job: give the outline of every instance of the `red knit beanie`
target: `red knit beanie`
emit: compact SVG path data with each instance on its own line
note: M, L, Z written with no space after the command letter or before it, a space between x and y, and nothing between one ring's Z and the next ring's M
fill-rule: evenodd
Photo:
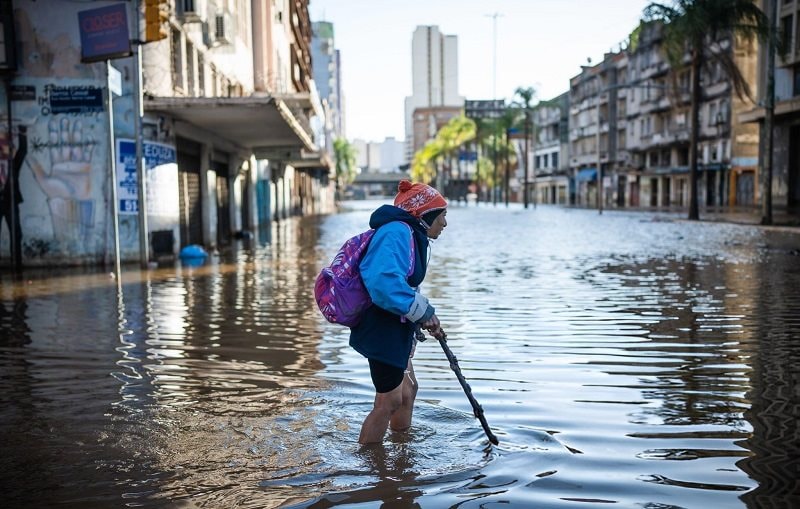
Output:
M399 183L398 192L394 200L394 205L405 210L415 217L420 218L424 213L436 210L441 210L447 208L447 203L440 193L430 186L422 183L412 183L407 180L403 180Z

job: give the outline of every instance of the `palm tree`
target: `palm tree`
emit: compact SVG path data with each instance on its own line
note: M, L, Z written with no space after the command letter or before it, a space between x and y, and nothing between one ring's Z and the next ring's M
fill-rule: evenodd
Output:
M476 128L475 122L463 115L452 118L443 126L439 130L434 139L430 140L415 154L412 164L412 178L424 182L431 182L439 179L437 186L443 191L444 172L439 170L438 163L448 159L451 170L453 157L457 153L461 146L475 138Z
M700 77L701 70L711 63L719 63L727 75L740 99L748 98L753 100L751 91L746 79L735 63L733 53L722 42L727 39L729 45L733 45L735 36L747 41L756 37L765 38L769 35L767 17L752 0L674 0L671 6L653 2L644 9L644 22L662 22L664 29L664 48L672 68L676 70L683 66L684 58L688 51L691 81L690 88L691 99L690 114L689 166L690 170L690 202L688 220L699 220L698 195L697 191L698 171L697 161L699 132L699 110L703 94Z
M523 117L525 136L524 171L524 206L527 210L529 202L529 182L528 177L529 170L528 166L529 162L530 138L534 133L529 132L530 127L533 103L536 93L534 87L518 87L515 91L515 103L523 109ZM534 196L536 191L534 187Z
M442 145L440 141L435 139L428 140L424 146L414 154L413 160L411 166L411 176L414 181L430 183L434 181L438 173L437 162L441 157L443 153Z
M356 161L357 151L353 145L345 138L336 138L333 143L335 162L335 184L337 197L338 197L341 187L349 184L354 180L356 172Z

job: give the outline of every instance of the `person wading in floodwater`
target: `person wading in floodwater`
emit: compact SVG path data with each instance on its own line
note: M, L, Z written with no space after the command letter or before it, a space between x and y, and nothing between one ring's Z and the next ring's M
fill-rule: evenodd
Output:
M441 333L440 323L434 308L418 288L424 279L428 263L429 239L437 239L447 225L446 216L447 202L438 191L428 185L402 180L393 205L383 205L373 212L370 219L370 227L376 231L360 264L360 271L363 282L373 302L364 312L358 324L351 329L350 345L368 359L372 381L376 392L374 406L362 425L359 440L361 444L381 442L389 425L395 432L410 428L414 402L418 388L411 360L416 345L415 334L420 326L435 335Z

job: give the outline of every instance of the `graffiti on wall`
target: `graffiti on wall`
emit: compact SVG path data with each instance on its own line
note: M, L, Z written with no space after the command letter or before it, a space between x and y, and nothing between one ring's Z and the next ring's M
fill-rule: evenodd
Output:
M18 181L20 191L18 202L22 234L22 250L27 258L51 254L62 255L96 256L104 250L104 228L96 228L98 211L103 205L103 178L107 165L103 135L107 130L102 89L81 83L72 83L47 83L25 84L26 100L13 101L12 131L16 131L16 146L28 148L20 162Z
M109 251L108 191L108 114L104 104L105 68L102 64L81 64L77 13L85 8L84 3L50 2L45 10L39 2L29 0L14 2L17 42L22 50L18 70L11 84L9 98L3 96L0 105L0 177L4 186L13 180L18 190L17 200L4 200L1 211L12 201L17 213L13 216L20 222L21 250L25 258L67 258L78 261L100 258ZM8 252L10 237L5 227L0 232L0 259ZM10 99L11 112L5 110L6 99ZM11 116L11 129L7 124Z

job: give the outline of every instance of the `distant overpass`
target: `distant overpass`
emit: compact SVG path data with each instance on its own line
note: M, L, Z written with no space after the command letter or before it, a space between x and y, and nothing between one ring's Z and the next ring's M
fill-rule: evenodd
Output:
M392 196L396 194L399 182L402 180L410 180L410 172L394 172L388 173L368 172L358 174L350 186L353 195L376 196Z

